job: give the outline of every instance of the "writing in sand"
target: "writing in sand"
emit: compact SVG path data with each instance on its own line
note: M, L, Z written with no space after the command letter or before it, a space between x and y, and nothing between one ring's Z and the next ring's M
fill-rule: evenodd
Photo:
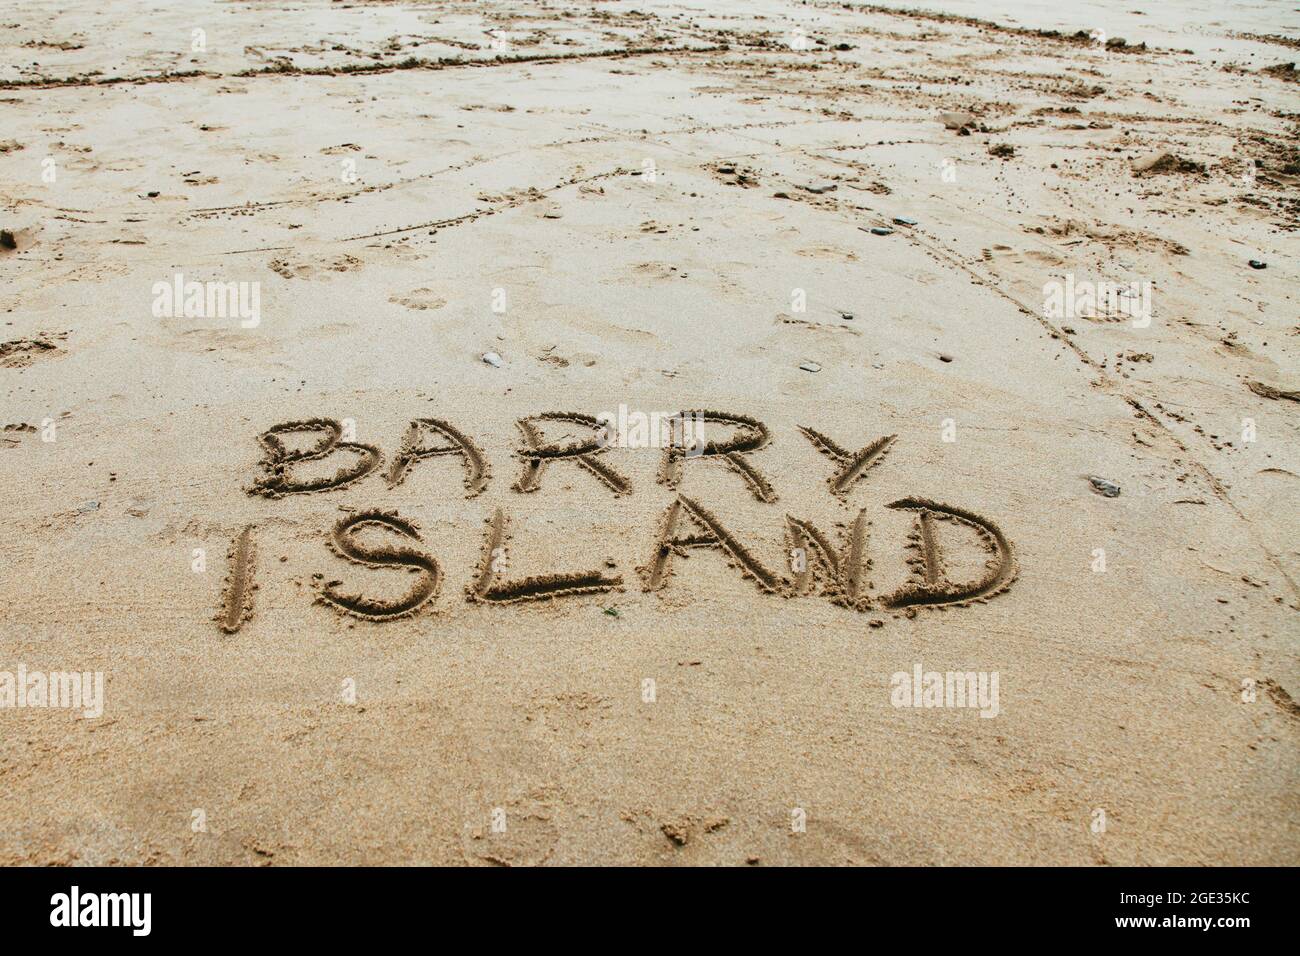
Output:
M914 515L905 543L909 580L887 593L873 594L866 508L829 530L790 513L784 516L785 555L780 563L765 561L728 529L726 516L677 490L689 468L720 466L734 473L757 502L774 503L778 494L753 457L772 441L769 427L751 416L710 410L692 410L665 419L663 434L648 433L660 456L657 481L677 493L647 537L645 562L635 569L640 588L651 593L670 587L678 561L699 549L721 552L732 567L763 594L786 598L818 595L852 611L914 615L918 609L958 607L986 600L1010 588L1018 573L1012 545L994 522L963 507L914 496L901 497L885 505ZM257 437L263 453L250 494L270 499L340 490L377 474L389 490L401 485L423 459L447 456L461 461L465 498L478 497L491 478L488 457L471 437L446 419L413 419L386 467L379 447L353 440L343 421L315 418L276 424ZM374 507L347 513L327 532L327 546L339 559L363 567L407 573L413 579L403 595L379 597L345 591L340 582L313 575L316 600L339 613L375 622L407 618L434 604L442 589L444 569L413 521L395 511ZM550 468L576 468L615 496L631 494L634 485L606 455L626 439L625 419L571 412L545 412L517 420L523 443L512 452L518 468L511 490L520 494L538 493ZM464 599L473 605L514 604L625 590L625 580L611 559L601 567L509 577L510 516L499 506L486 521L479 564L468 575ZM898 436L885 435L853 451L813 428L799 426L798 432L831 462L826 489L841 502L890 451ZM248 525L232 542L217 622L226 633L238 632L254 610L255 525ZM981 569L952 576L944 548L945 528L965 527L985 553Z

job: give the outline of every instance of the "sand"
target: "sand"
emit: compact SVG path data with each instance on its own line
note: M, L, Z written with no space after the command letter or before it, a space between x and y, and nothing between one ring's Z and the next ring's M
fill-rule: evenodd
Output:
M102 714L54 706L0 707L0 864L1298 864L1300 860L1297 262L1300 102L1293 72L1300 18L1287 4L947 2L922 13L838 3L553 2L15 2L1 15L0 482L0 672L103 672ZM916 671L997 678L997 707L898 705ZM704 454L635 444L639 421L700 411ZM230 283L245 311L184 310L189 283ZM1098 282L1133 293L1091 313L1076 298ZM590 420L604 413L629 426L609 448Z

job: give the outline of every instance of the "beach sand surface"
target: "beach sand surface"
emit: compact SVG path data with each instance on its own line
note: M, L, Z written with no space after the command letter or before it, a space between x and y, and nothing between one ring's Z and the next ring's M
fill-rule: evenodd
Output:
M1296 226L1300 221L1296 11L1277 3L938 3L928 12L828 2L307 2L17 3L0 15L0 290L0 671L104 673L103 714L40 706L0 708L0 864L1300 864L1300 546ZM581 415L704 414L700 456L627 437L576 460L596 432ZM896 706L896 673L996 673L998 709ZM167 296L176 283L241 283L258 315L188 314ZM1047 300L1065 287L1135 290L1092 315L1053 315Z

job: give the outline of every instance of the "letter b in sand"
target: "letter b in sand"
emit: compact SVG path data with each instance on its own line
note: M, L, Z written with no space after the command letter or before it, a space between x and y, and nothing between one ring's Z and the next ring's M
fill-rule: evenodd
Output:
M280 424L268 429L258 439L264 450L264 457L260 465L263 473L255 482L251 492L271 498L278 498L288 494L318 492L342 487L367 475L380 463L380 452L373 446L344 440L344 425L336 421L322 418ZM310 466L338 454L343 462L333 474L317 472L311 477L297 478L292 473L295 466ZM309 436L313 441L294 443L294 436Z

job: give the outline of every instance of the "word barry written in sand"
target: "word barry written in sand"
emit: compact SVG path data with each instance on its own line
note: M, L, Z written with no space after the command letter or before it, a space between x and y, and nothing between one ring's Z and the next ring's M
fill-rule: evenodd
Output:
M793 598L818 593L840 606L862 612L878 610L914 615L918 608L962 606L987 599L1009 588L1018 573L1011 544L994 522L962 508L918 497L902 497L886 507L911 512L915 519L907 541L909 580L889 594L871 595L867 510L829 532L790 513L784 517L786 560L775 570L729 530L723 517L679 491L647 542L645 562L635 570L644 592L662 591L670 585L676 560L699 548L723 553L731 567L765 594ZM271 499L341 489L376 474L390 490L400 485L423 459L447 456L461 461L465 498L478 497L491 481L488 459L473 438L446 420L430 418L412 420L388 465L378 447L350 440L339 420L317 418L276 424L257 438L264 453L249 494ZM415 578L403 596L390 600L343 591L341 582L314 575L317 601L341 613L375 622L409 617L434 602L442 589L444 571L411 519L377 507L348 513L329 531L327 546L339 559L362 567L403 571ZM577 412L547 412L517 420L524 443L513 452L519 468L511 490L522 495L539 491L550 468L575 468L617 497L633 492L632 480L608 460L608 422ZM778 494L752 457L772 441L767 425L745 415L703 410L680 413L697 424L693 435L682 429L659 450L658 482L676 492L687 470L718 464L735 474L757 502L775 503ZM486 522L480 560L464 590L471 604L509 604L625 590L624 580L612 559L597 569L559 571L526 577L508 577L510 518L499 506ZM826 487L841 503L894 446L898 436L882 436L853 452L812 428L800 426L799 433L833 464ZM252 524L232 541L218 624L227 634L237 631L253 614L255 552ZM982 570L958 581L951 576L941 543L943 524L968 528L986 553ZM703 440L701 426L726 437Z

